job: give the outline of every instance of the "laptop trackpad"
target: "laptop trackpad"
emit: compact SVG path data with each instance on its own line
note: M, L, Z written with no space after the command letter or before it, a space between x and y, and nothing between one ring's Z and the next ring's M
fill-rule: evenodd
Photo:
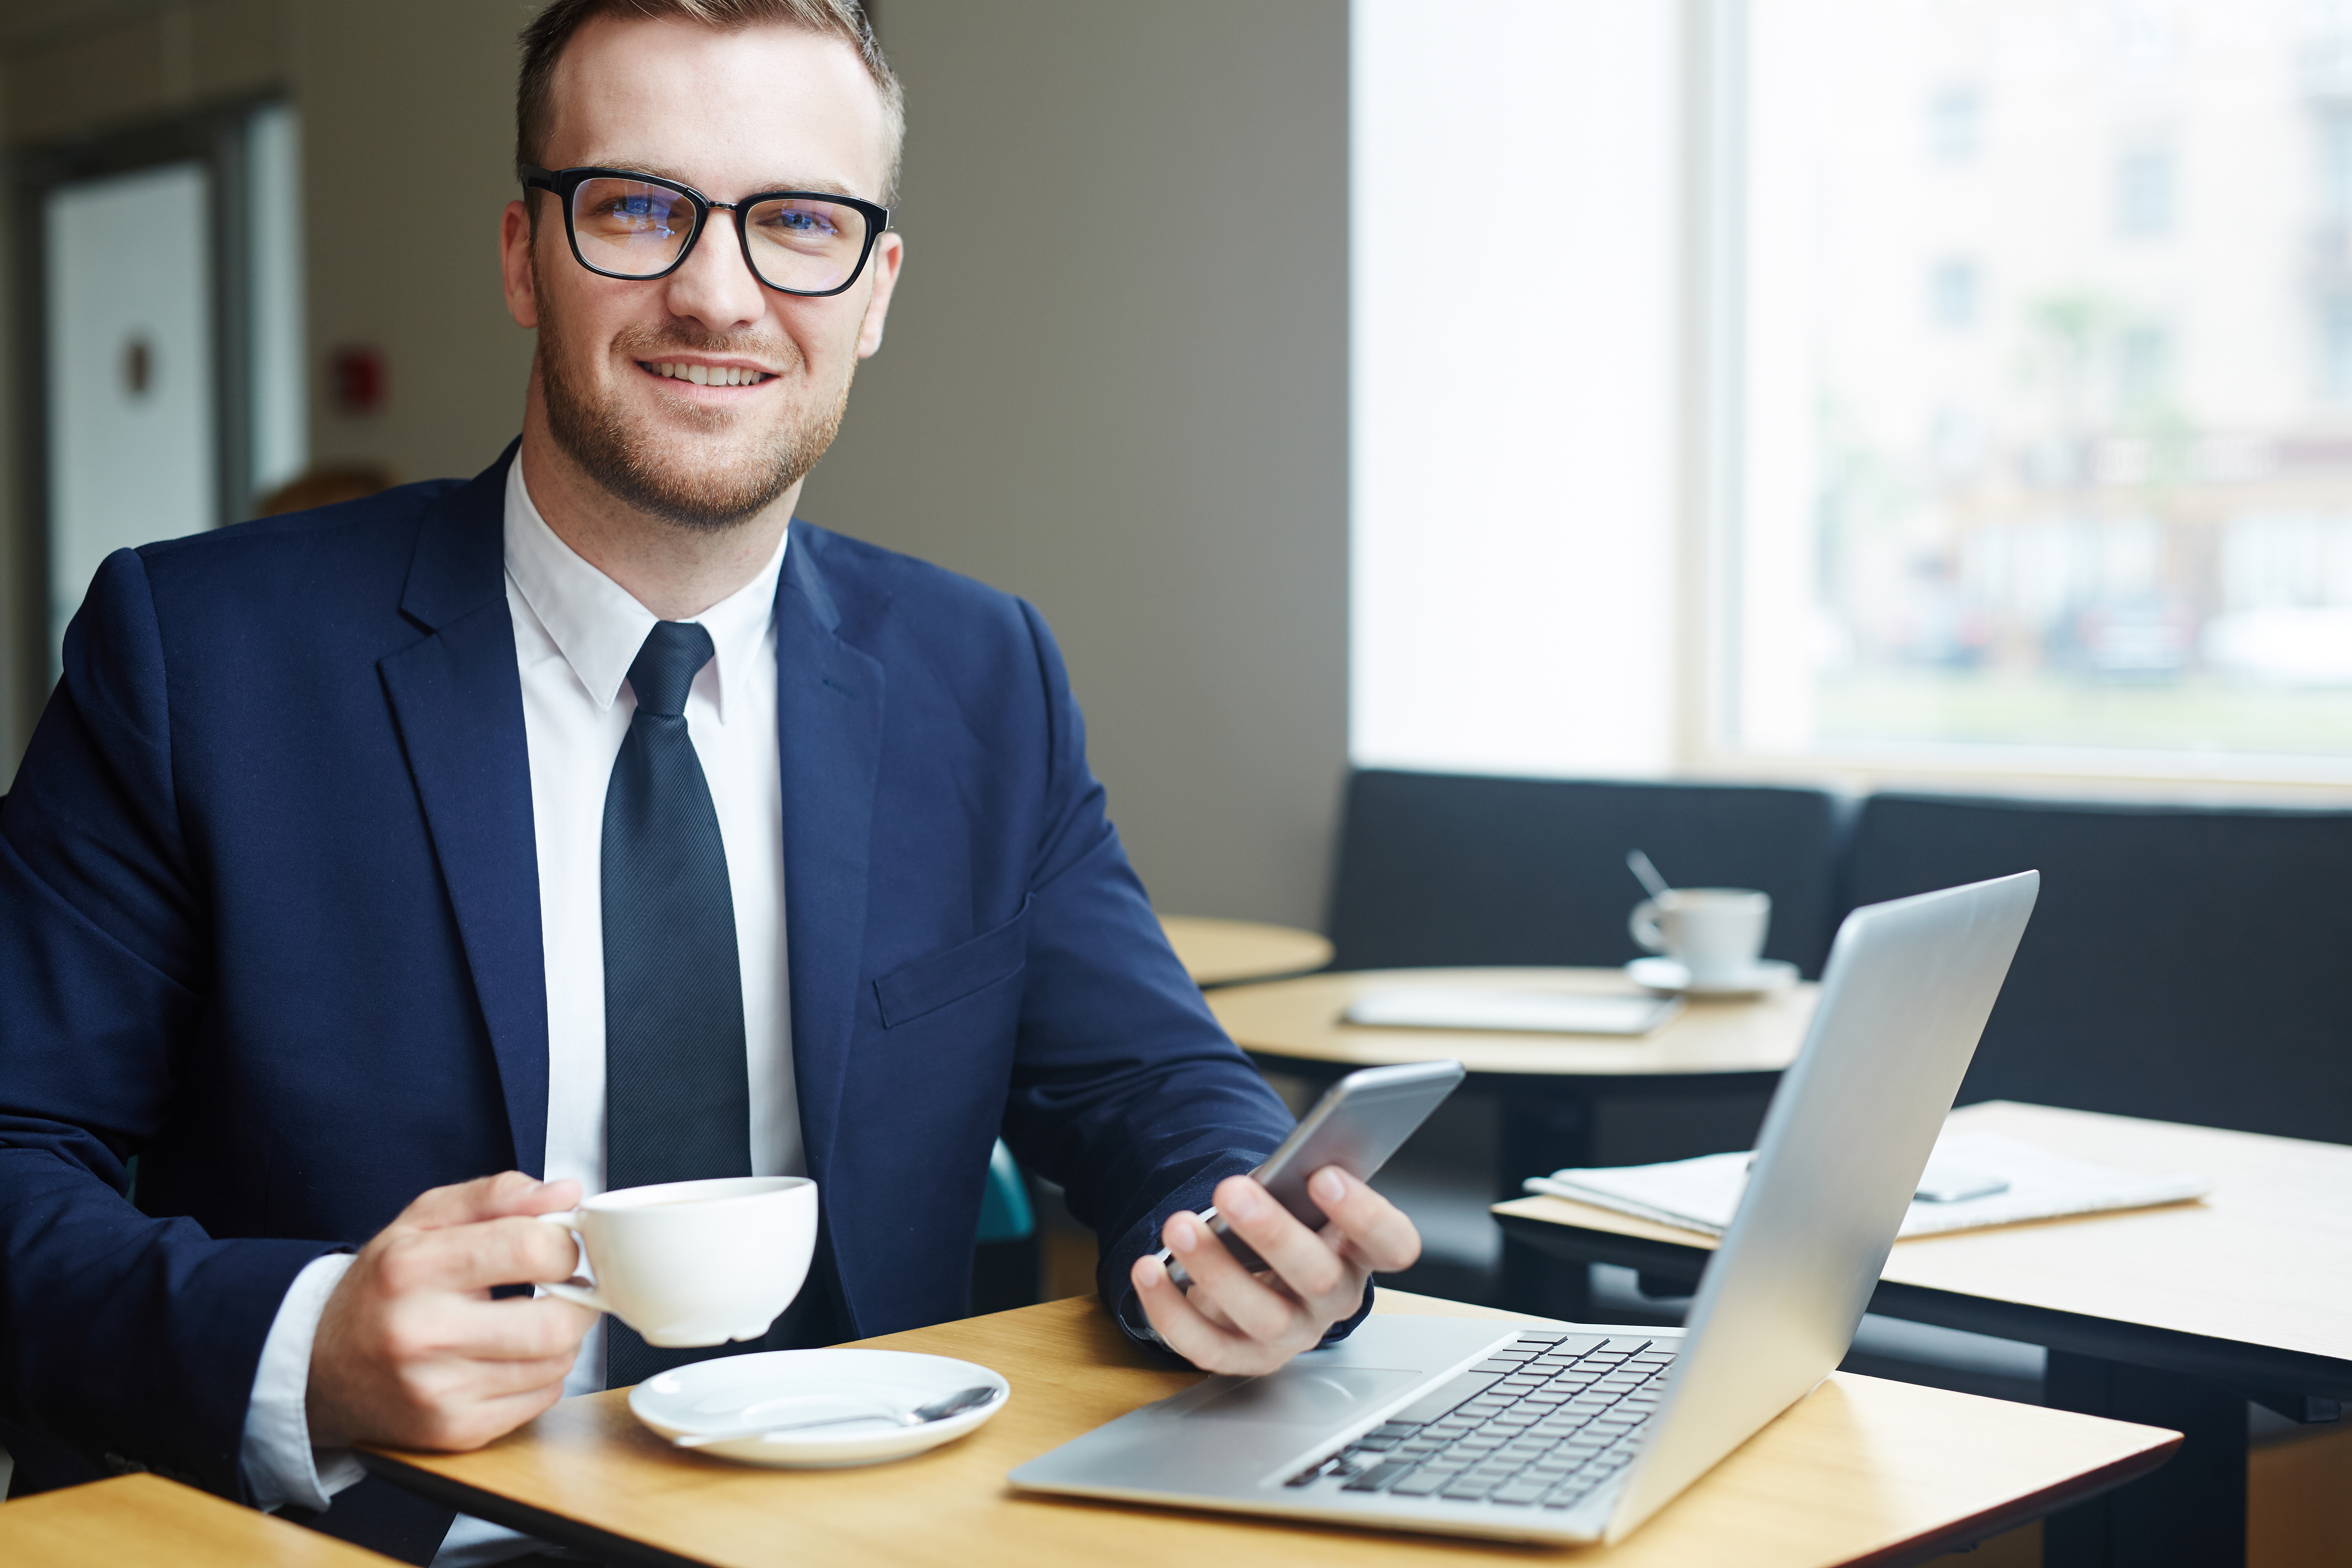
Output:
M1429 1375L1425 1371L1328 1366L1295 1363L1278 1372L1246 1381L1185 1414L1183 1420L1234 1419L1263 1424L1335 1426L1345 1421L1355 1410L1401 1393Z

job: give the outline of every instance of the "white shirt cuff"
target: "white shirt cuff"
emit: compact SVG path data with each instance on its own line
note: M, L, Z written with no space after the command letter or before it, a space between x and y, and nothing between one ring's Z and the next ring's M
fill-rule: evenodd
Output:
M365 1472L350 1448L315 1449L310 1440L306 1400L313 1341L327 1301L355 1258L352 1253L335 1253L315 1258L299 1273L288 1289L268 1332L255 1378L240 1447L240 1465L254 1501L267 1511L291 1505L320 1511L329 1507L332 1496L362 1479Z

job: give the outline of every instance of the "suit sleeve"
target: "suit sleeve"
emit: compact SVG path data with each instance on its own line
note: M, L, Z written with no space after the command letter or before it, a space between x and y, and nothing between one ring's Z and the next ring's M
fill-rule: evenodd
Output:
M146 1215L131 1203L131 1161L167 1123L188 1057L204 1022L209 952L202 883L173 790L167 672L152 595L140 557L124 550L108 558L65 638L62 675L0 812L0 1419L65 1445L106 1468L152 1468L241 1499L238 1449L254 1374L276 1310L296 1274L331 1243L213 1239L190 1219Z
M1294 1124L1288 1110L1226 1035L1172 951L1106 814L1104 790L1087 766L1083 724L1055 643L1033 607L1023 604L1039 660L1050 730L1049 802L1032 881L1024 1014L1004 1136L1024 1164L1064 1187L1074 1215L1095 1230L1101 1244L1097 1281L1104 1301L1130 1337L1153 1344L1128 1276L1135 1259L1158 1247L1160 1227L1173 1213L1207 1207L1216 1183L1262 1163ZM1362 1319L1361 1310L1327 1336L1338 1339Z

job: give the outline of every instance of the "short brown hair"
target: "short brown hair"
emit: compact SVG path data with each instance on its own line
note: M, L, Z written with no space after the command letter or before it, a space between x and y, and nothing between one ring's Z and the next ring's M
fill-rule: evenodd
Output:
M686 21L721 31L760 25L783 25L841 39L856 51L883 100L887 155L885 186L878 198L885 206L897 205L904 126L903 89L881 51L863 6L855 0L551 0L520 33L522 57L517 99L517 163L541 164L551 118L552 80L560 56L572 37L587 22L601 15Z

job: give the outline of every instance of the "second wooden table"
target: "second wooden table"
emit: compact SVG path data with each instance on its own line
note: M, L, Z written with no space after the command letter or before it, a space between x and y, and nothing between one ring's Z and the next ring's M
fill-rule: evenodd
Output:
M2188 1433L2182 1456L2149 1483L2053 1521L2043 1538L2051 1564L2222 1564L2244 1559L2248 1396L2306 1418L2330 1416L2352 1389L2352 1147L2012 1103L1987 1102L1953 1112L1953 1131L1997 1132L2052 1152L2123 1169L2202 1173L2216 1184L2204 1201L1912 1238L1895 1244L1871 1306L1875 1312L2045 1345L2050 1352L2046 1403L2167 1426ZM1715 1243L1700 1234L1559 1198L1531 1196L1497 1207L1507 1235L1567 1258L1616 1263L1671 1278L1696 1279Z
M1195 983L1205 988L1301 974L1325 967L1333 956L1332 943L1316 932L1280 925L1195 916L1160 915L1161 925L1179 959Z
M1213 991L1209 1004L1234 1039L1265 1066L1327 1079L1360 1067L1450 1058L1463 1062L1476 1087L1496 1094L1502 1115L1494 1169L1495 1196L1506 1200L1519 1195L1525 1177L1594 1162L1596 1112L1600 1100L1652 1100L1747 1089L1760 1101L1800 1048L1819 990L1809 984L1752 1000L1691 1001L1678 1017L1646 1036L1634 1037L1362 1026L1344 1022L1347 1008L1368 993L1405 987L1646 994L1620 971L1569 968L1490 968L1341 972ZM1561 1268L1506 1236L1502 1300L1515 1309L1580 1320L1591 1311L1585 1270ZM1676 1149L1643 1157L1703 1152Z

